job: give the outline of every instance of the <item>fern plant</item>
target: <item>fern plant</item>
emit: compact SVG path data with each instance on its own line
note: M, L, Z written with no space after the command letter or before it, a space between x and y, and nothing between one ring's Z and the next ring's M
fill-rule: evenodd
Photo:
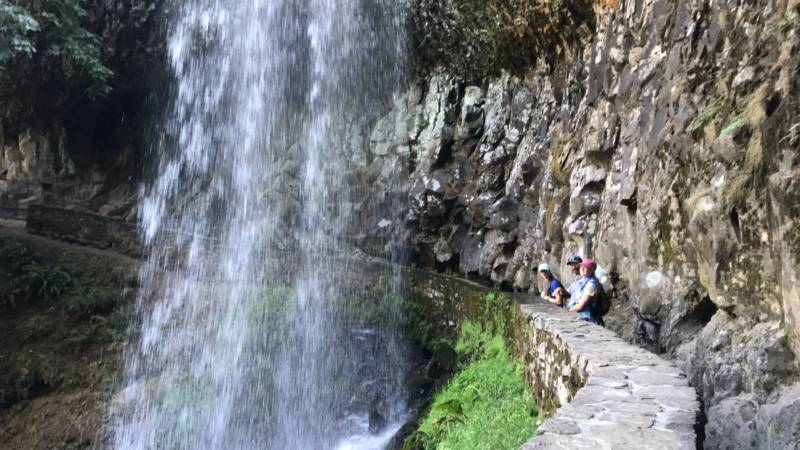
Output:
M70 271L60 266L48 266L40 264L32 264L26 267L26 278L29 284L29 294L34 297L47 301L51 301L64 294L74 283L74 277Z

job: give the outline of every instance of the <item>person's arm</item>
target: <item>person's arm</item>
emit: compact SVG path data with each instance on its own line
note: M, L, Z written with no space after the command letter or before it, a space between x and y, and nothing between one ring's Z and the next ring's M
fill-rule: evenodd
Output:
M590 285L585 288L585 292L580 300L577 305L569 309L570 312L582 312L591 299L596 295L596 290L594 285Z
M563 288L559 285L551 294L553 295L548 294L551 288L552 284L548 284L547 290L542 292L542 298L546 300L550 303L560 306L561 304L561 295L560 290Z
M563 290L563 286L558 288L557 288L554 294L554 299L551 303L555 304L559 306L562 306L564 301Z

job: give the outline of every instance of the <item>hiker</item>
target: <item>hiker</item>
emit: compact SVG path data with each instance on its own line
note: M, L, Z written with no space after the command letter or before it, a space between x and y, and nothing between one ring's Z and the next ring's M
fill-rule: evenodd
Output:
M567 265L570 269L574 277L574 278L567 290L570 295L570 297L577 300L577 295L581 288L584 281L580 274L580 265L583 259L579 256L575 255L568 258L566 266Z
M592 259L585 259L579 264L582 281L579 292L572 298L574 299L570 304L569 312L578 313L583 320L589 321L602 326L605 326L602 315L598 310L598 302L604 294L602 285L595 276L595 272L597 268L597 264Z
M580 265L583 261L580 256L575 255L568 258L566 265L570 268L573 274L576 278L580 278Z
M561 282L553 276L549 263L544 263L538 266L538 272L540 277L547 283L545 288L542 292L541 297L549 302L558 306L564 306L565 304L566 292Z

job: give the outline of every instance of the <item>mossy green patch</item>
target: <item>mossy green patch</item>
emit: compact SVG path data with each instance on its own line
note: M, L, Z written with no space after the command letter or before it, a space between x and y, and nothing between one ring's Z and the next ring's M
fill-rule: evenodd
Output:
M191 419L194 415L209 414L213 411L214 383L209 377L197 378L187 374L177 379L173 383L163 387L154 405L160 415L167 423L160 424L158 439L158 448L166 450L182 450L188 448L187 444L199 431L197 421Z
M660 211L659 218L656 224L656 236L650 240L649 249L649 255L653 260L657 260L660 254L663 256L663 264L669 264L672 260L674 255L671 241L672 235L672 228L670 222L670 215L668 207L664 206Z
M390 326L400 320L400 316L405 300L403 295L392 293L366 291L362 293L352 295L344 299L343 305L347 316L353 319L364 322L376 327Z
M787 34L793 31L797 32L800 28L800 14L793 11L791 11L784 16L778 21L776 29L781 33Z
M558 144L553 148L553 152L550 164L550 168L554 181L561 186L569 186L569 184L573 168L573 164L570 158L573 148L576 144L572 135L568 135L561 138Z
M558 241L562 241L563 239L562 233L556 227L557 222L555 221L556 207L560 205L568 198L570 194L569 190L565 189L556 192L548 199L546 208L545 223L547 236L552 240Z

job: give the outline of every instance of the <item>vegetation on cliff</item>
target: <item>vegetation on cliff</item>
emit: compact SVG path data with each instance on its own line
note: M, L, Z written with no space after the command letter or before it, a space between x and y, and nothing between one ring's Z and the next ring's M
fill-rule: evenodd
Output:
M456 373L446 386L436 394L427 413L420 423L418 430L407 439L404 446L404 450L433 449L489 448L494 449L516 449L534 434L538 421L538 412L530 386L525 379L523 366L510 352L512 330L509 325L515 322L517 314L513 300L492 293L484 296L478 316L462 323L458 339L454 348L457 360ZM439 347L446 344L439 342Z
M511 356L502 337L490 335L474 323L468 322L463 326L461 339L457 348L461 356L471 360L455 375L446 388L435 396L431 409L422 422L418 431L407 443L406 448L428 448L449 449L472 448L516 449L535 433L537 411L530 388L523 375L522 365Z

